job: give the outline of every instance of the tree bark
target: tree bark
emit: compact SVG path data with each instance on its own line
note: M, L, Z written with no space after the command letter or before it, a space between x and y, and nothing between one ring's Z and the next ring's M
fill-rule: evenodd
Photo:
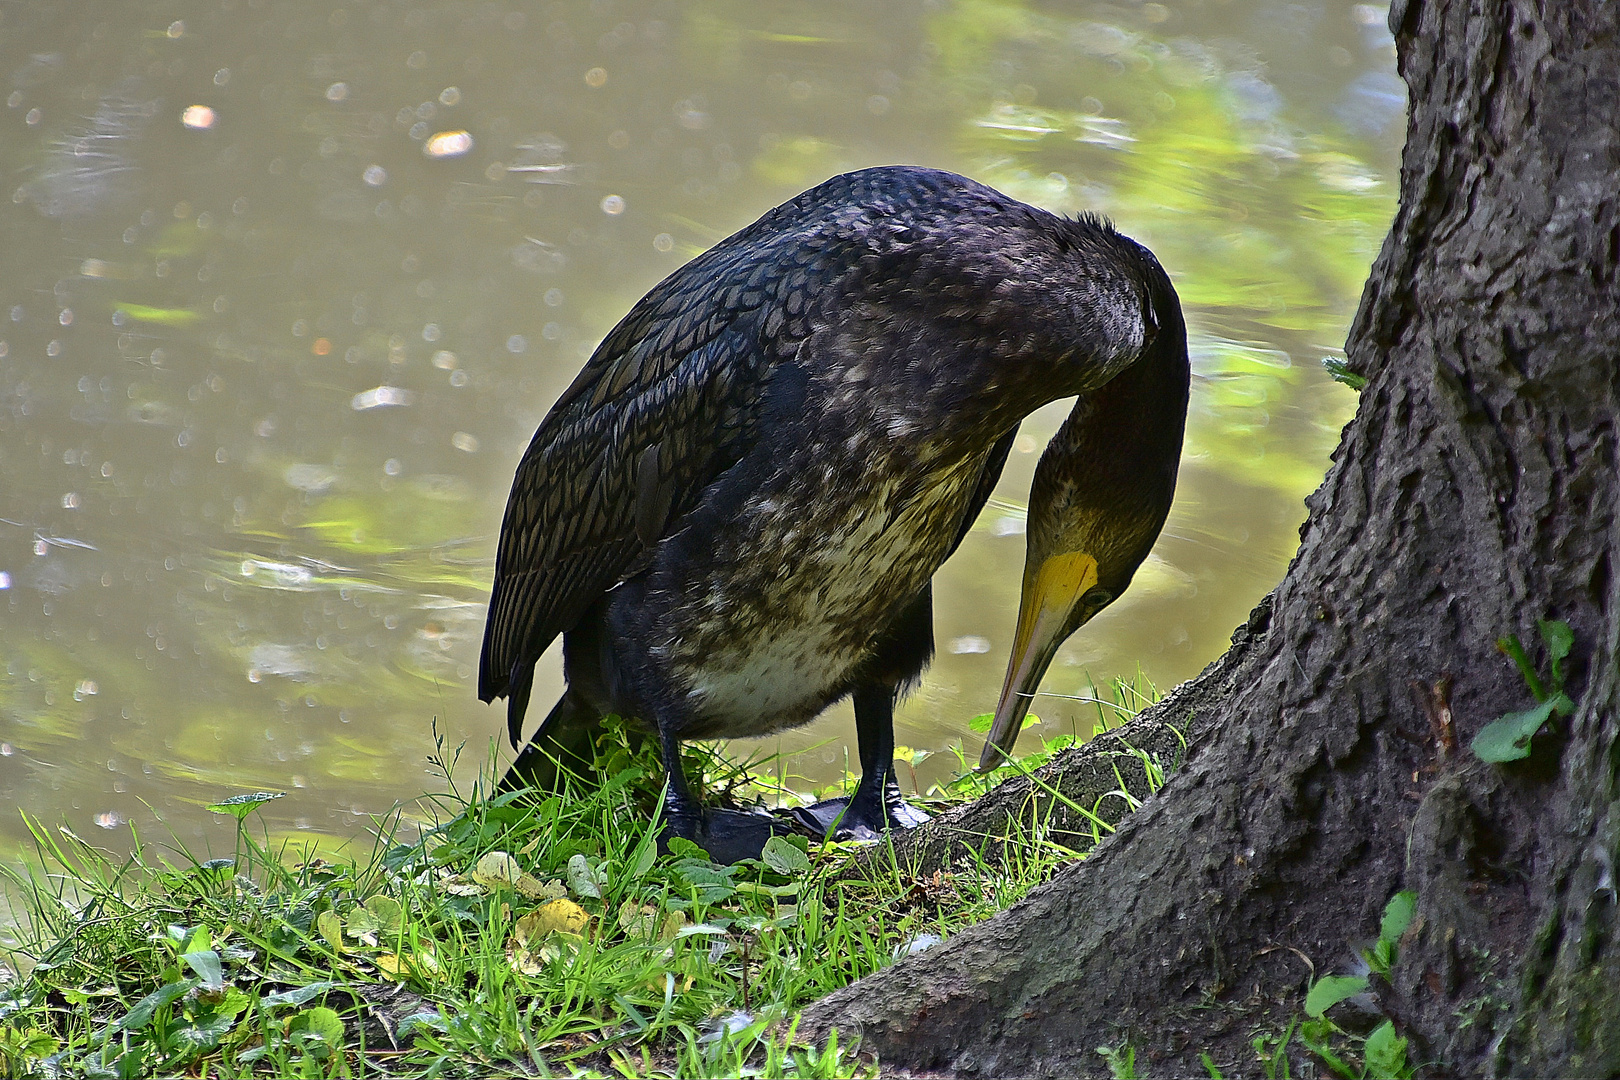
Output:
M1257 1071L1249 1039L1297 1014L1309 977L1347 971L1394 891L1414 889L1418 911L1389 982L1373 980L1377 1006L1412 1041L1408 1058L1441 1075L1614 1075L1620 1072L1620 923L1615 880L1620 841L1619 663L1617 422L1620 400L1620 6L1603 0L1397 0L1389 15L1411 101L1398 216L1374 267L1347 345L1351 368L1369 380L1324 484L1311 498L1299 552L1270 604L1223 661L1157 708L1147 723L1192 719L1197 736L1179 773L1091 854L1003 914L806 1009L800 1033L856 1036L889 1067L989 1075L1104 1073L1096 1047L1130 1041L1144 1073L1203 1074L1200 1051L1242 1075ZM1513 632L1545 672L1537 619L1563 619L1576 636L1566 686L1576 709L1537 738L1528 761L1492 766L1469 753L1469 740L1496 716L1534 704L1525 682L1494 642ZM1457 748L1437 737L1450 722Z

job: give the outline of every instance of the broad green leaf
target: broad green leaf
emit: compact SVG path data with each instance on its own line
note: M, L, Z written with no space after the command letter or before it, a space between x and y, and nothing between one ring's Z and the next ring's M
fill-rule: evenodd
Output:
M1331 356L1322 358L1322 365L1334 380L1359 393L1367 385L1367 378L1352 371L1348 367L1346 361Z
M272 1008L284 1006L302 1006L338 984L333 981L323 980L290 990L266 996L259 1001L263 1008Z
M725 936L730 932L724 927L706 923L699 923L680 927L675 934L676 939L692 936L705 935L714 935Z
M172 1030L169 1035L179 1047L192 1053L206 1052L217 1047L225 1035L235 1026L236 1018L233 1013L214 1013L200 1017L194 1021Z
M231 815L240 821L259 806L267 802L284 797L285 792L268 792L260 791L233 796L207 807L212 812Z
M968 725L971 731L982 734L988 733L993 723L994 717L994 713L985 713L975 716L970 720Z
M1307 1015L1314 1018L1320 1018L1327 1009L1368 989L1368 981L1365 977L1326 976L1313 984L1305 999L1304 1010Z
M1396 1035L1392 1023L1386 1019L1368 1035L1364 1049L1366 1068L1365 1075L1371 1080L1393 1080L1408 1074L1408 1065L1406 1057L1407 1039Z
M206 990L215 991L223 989L224 979L221 960L217 951L211 949L182 953L181 958L202 980L201 984Z
M657 850L655 843L649 841L641 845L635 863L630 872L630 879L638 881L649 873L656 859Z
M569 858L566 875L570 887L575 894L583 898L601 899L602 889L607 883L605 868L592 867L588 859L582 854L575 854Z
M337 913L331 910L327 910L320 913L315 920L315 929L331 948L340 952L344 949L343 940L343 921Z
M366 900L364 906L377 920L380 929L392 933L398 933L401 927L402 915L402 905L397 899L381 894L375 894Z
M705 861L709 861L708 853L700 846L692 841L680 836L671 836L668 841L669 854L679 859L693 859Z
M169 983L141 999L125 1016L114 1022L110 1030L114 1033L121 1031L138 1031L145 1027L151 1020L157 1009L167 1005L187 993L198 985L198 980L188 979Z
M335 1010L327 1007L318 1006L303 1010L292 1017L288 1024L288 1037L296 1043L308 1044L309 1040L318 1040L332 1050L342 1047L345 1031L343 1022Z
M1410 926L1415 913L1415 905L1416 893L1410 890L1403 890L1394 894L1386 906L1381 922L1380 939L1394 945Z
M1394 959L1394 946L1390 940L1380 938L1374 944L1372 949L1362 954L1372 972L1388 978L1390 969Z
M1563 661L1568 657L1574 643L1574 635L1567 623L1559 620L1543 620L1538 622L1538 627L1551 659L1551 691L1556 695L1562 690L1564 681Z
M811 865L807 853L782 836L772 836L764 844L761 857L768 867L774 871L785 876L796 876L809 872Z
M1488 724L1477 733L1470 745L1472 751L1480 760L1491 763L1503 763L1529 757L1531 739L1539 731L1562 701L1569 700L1563 694L1542 702L1531 709L1507 714Z

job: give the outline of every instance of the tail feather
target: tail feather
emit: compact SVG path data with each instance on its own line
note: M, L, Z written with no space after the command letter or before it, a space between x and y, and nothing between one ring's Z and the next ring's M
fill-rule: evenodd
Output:
M521 746L523 722L528 705L533 683L534 671L534 661L526 663L520 661L511 668L506 692L508 697L508 732L511 745L515 750ZM549 724L556 713L556 708L542 725L541 731Z
M500 781L497 791L504 793L524 787L550 792L561 789L563 772L587 777L595 756L595 738L601 731L601 717L570 688L562 696ZM518 710L520 697L526 706L529 686L525 681L521 693L512 694L513 709ZM517 722L521 725L521 711L515 711Z

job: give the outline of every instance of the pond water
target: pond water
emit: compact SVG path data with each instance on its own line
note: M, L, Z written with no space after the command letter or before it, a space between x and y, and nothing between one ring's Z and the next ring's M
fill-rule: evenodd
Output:
M1164 689L1198 672L1286 568L1304 507L1356 397L1327 376L1392 213L1405 101L1382 8L1342 2L750 2L305 0L29 2L0 7L0 168L11 197L0 202L0 787L7 804L116 848L131 825L203 852L229 846L229 828L205 804L244 790L288 791L262 812L274 835L332 842L363 834L374 816L442 784L428 769L435 723L469 783L504 733L504 709L476 702L475 669L497 533L514 466L541 416L608 328L660 277L778 202L839 171L897 161L952 168L1055 211L1100 210L1158 253L1186 303L1196 378L1180 494L1164 536L1130 592L1062 650L1035 705L1047 732L1092 729L1091 687L1140 672ZM1021 509L1038 451L1067 410L1064 402L1029 419L993 505L936 581L938 661L899 716L898 741L919 751L980 744L968 721L993 707L1010 643L1023 550ZM788 770L823 783L854 756L848 706L761 749L793 751ZM561 688L555 648L537 675L536 718ZM954 755L936 752L915 770L924 787L958 767ZM15 855L26 836L20 817L0 815L0 845Z

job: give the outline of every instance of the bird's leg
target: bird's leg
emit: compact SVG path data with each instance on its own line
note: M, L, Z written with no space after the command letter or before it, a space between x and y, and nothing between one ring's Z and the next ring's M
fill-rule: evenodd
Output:
M857 839L874 839L889 827L889 788L894 788L894 801L899 802L898 786L893 777L893 710L896 693L893 686L869 683L855 689L853 699L862 776L836 831L838 836L847 836Z
M909 806L901 797L893 768L893 710L898 688L893 685L875 681L861 685L853 693L862 776L854 795L846 799L830 799L795 811L795 815L803 824L838 839L875 839L886 829L912 827L927 820L927 816Z
M853 696L859 752L863 773L845 822L847 828L853 815L856 825L876 820L881 823L880 828L910 828L927 821L928 816L905 802L900 793L894 763L894 737L893 714L898 692L897 686L874 683L858 689Z
M669 833L697 842L703 831L703 808L691 790L682 765L679 742L670 725L659 723L658 730L662 763L665 769L667 786L664 803L666 826Z
M666 771L665 826L660 842L666 850L670 836L678 836L698 844L717 862L728 864L761 857L765 843L776 833L789 831L767 814L720 809L705 810L692 791L682 766L679 743L673 732L673 725L658 724L662 760Z

